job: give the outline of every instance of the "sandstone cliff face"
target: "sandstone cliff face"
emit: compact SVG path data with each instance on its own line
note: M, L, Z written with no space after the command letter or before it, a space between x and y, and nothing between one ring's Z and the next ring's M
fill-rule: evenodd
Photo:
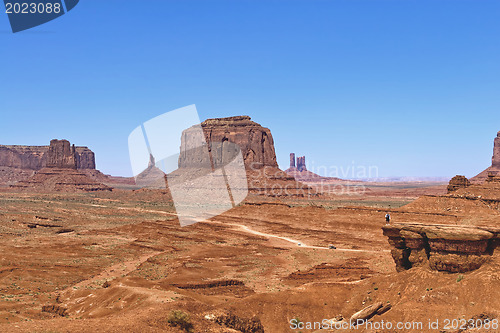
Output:
M290 153L290 168L295 168L296 166L295 157L295 153Z
M500 168L500 131L499 131L494 141L494 153L492 159L492 166L498 168Z
M4 167L28 170L39 170L45 167L47 163L47 155L49 150L49 146L10 146L0 145L0 167ZM80 169L96 169L95 159L95 155L88 147L75 147L76 152L77 168Z
M466 272L478 269L481 265L490 260L500 238L500 228L488 227L474 227L439 225L428 225L413 223L404 224L387 225L383 227L383 232L392 247L391 253L396 265L396 269L400 271L428 264L431 269L453 273L460 272Z
M50 142L47 158L46 166L49 168L64 168L77 169L77 162L75 146L70 145L69 141L65 140L57 140L55 139Z
M50 192L54 191L58 192L101 191L111 191L109 187L91 179L85 174L77 170L77 154L75 146L70 144L68 140L52 140L48 149L44 154L46 157L46 167L39 170L31 177L25 180L19 181L10 187L18 190L29 191Z
M216 168L224 165L238 155L240 149L246 171L246 179L238 179L239 184L246 181L249 192L254 194L275 197L286 197L291 196L300 197L317 196L316 192L306 185L298 182L278 168L272 135L270 130L253 121L247 116L237 116L227 118L209 119L205 121L200 126L195 126L184 131L181 138L181 150L178 162L179 169L169 175L184 173L183 168L195 168L200 170L193 170L193 174L205 169ZM200 147L200 135L204 135L207 144Z
M496 175L500 175L500 131L499 133L498 131L497 136L494 140L494 145L492 161L492 165L471 179L472 183L480 183L485 181L490 174Z
M226 118L210 119L204 121L201 125L210 152L210 143L219 143L230 142L239 146L241 150L246 169L259 169L266 166L278 168L273 139L270 130L252 121L250 117L246 116L227 117ZM192 147L198 145L198 142L191 142L198 139L197 132L198 127L195 127L185 130L181 139L181 152L188 150ZM207 154L181 154L179 161L179 167L183 167L200 166L203 162L196 159Z
M305 156L302 156L297 158L297 169L299 172L306 171L307 171L305 159Z

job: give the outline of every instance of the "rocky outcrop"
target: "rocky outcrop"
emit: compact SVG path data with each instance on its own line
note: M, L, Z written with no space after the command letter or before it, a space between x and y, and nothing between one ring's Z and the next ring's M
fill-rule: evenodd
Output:
M220 325L228 328L235 331L245 333L264 333L264 328L259 318L243 318L236 315L234 313L228 312L217 311L216 313L205 314L205 319L213 321Z
M261 125L252 121L250 117L246 116L235 116L226 118L208 119L201 124L209 152L211 150L210 143L219 143L230 142L236 144L241 150L246 169L259 169L266 166L278 168L277 164L273 138L269 129L261 126ZM207 155L206 154L190 153L186 153L194 147L198 147L200 139L198 135L199 131L199 126L194 126L184 131L181 140L181 154L179 158L179 167L198 167L204 163L210 165L208 161L200 161L199 158Z
M400 271L427 264L431 269L453 273L460 272L466 272L478 269L481 265L490 260L500 238L500 228L488 227L477 227L449 225L428 225L413 223L397 224L383 226L383 232L392 248L391 253L396 265L396 269Z
M108 191L112 188L93 180L83 173L77 170L77 155L75 146L71 146L68 140L52 140L46 154L46 167L39 170L31 177L25 180L20 181L11 186L11 188L24 191L29 191L50 192L54 191L58 192L101 191Z
M303 157L297 157L297 169L299 172L306 171L307 171L305 159L305 156L301 156Z
M59 140L55 139L50 142L47 159L46 167L51 168L62 168L77 169L77 163L75 146L70 145L69 141L65 140Z
M494 141L494 151L492 159L492 167L495 167L500 169L500 130L497 134L497 136Z
M474 183L479 183L483 182L487 179L489 175L496 175L500 176L500 131L499 133L498 131L497 136L494 140L494 146L493 151L492 164L491 166L474 177L470 179Z
M460 175L457 175L451 179L447 188L448 193L454 192L460 188L465 188L471 185L470 181L464 176Z
M141 173L135 177L135 184L142 188L157 189L165 189L167 185L166 184L166 176L163 171L156 167L156 162L154 156L150 154L150 160L148 166L148 168Z
M240 150L246 172L233 171L231 177L240 185L246 183L248 187L248 192L259 195L278 197L296 196L301 197L318 195L311 188L296 181L278 168L272 135L270 130L253 121L247 116L237 116L228 118L208 119L199 125L192 127L182 132L178 169L168 175L168 182L176 179L183 180L188 172L190 176L207 173L212 168L217 169L238 158Z
M12 146L0 145L0 167L4 167L27 170L39 170L47 166L47 161L49 146ZM95 159L95 155L88 147L75 147L77 168L80 169L96 169Z
M289 169L286 170L287 173L296 172L300 172L307 171L305 160L305 156L303 156L295 158L295 153L291 153L290 156L290 165Z

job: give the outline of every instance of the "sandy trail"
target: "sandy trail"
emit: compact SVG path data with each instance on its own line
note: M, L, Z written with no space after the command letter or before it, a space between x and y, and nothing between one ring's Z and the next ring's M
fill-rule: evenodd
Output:
M383 252L391 252L387 250L378 251L374 250L352 249L341 248L331 249L328 247L313 246L305 244L304 242L286 237L272 234L260 232L252 229L245 225L239 224L229 223L211 220L210 221L206 221L203 223L214 223L233 226L237 227L241 230L248 233L268 238L272 238L279 239L292 243L299 247L306 248L326 250L331 250L349 252L365 252L363 253L370 252L376 253Z
M214 223L233 226L237 227L241 230L248 233L268 238L280 239L290 243L292 243L299 247L305 248L327 250L333 250L328 247L324 247L308 245L301 241L287 237L278 235L260 232L252 229L245 225L239 224L229 223L212 220L207 220L199 223ZM81 204L95 207L106 208L113 208L123 210L130 210L140 212L156 213L156 214L172 216L177 216L177 214L169 212L139 208L131 207L117 207L102 205L90 204ZM391 252L388 250L374 250L354 249L340 248L336 247L335 251L351 252L374 253L387 252Z

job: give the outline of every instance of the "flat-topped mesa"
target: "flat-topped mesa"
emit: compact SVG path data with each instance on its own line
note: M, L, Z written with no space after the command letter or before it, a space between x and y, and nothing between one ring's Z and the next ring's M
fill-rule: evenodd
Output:
M249 116L235 116L235 117L208 119L201 124L206 141L209 145L212 143L223 143L227 141L236 144L241 150L246 169L259 169L266 166L278 168L277 164L273 138L269 129L264 127L257 123L252 121ZM189 148L199 146L199 138L198 136L199 126L194 126L184 131L181 140L181 152L189 152ZM179 167L189 167L209 164L199 160L203 155L202 150L198 153L196 149L191 153L181 153L179 160Z
M49 146L31 146L9 145L0 145L0 167L3 167L26 170L39 170L47 166ZM92 170L96 170L95 153L87 147L75 147L77 167L77 169Z
M492 159L492 166L498 168L500 168L500 130L497 134L497 136L494 141L494 151Z
M431 269L453 273L460 272L466 272L478 269L491 258L500 239L500 228L447 225L430 225L415 223L402 223L398 224L384 225L383 230L384 235L388 237L389 244L392 246L391 253L396 265L397 272L428 264Z
M48 152L46 167L49 168L60 168L77 169L77 163L76 150L74 145L71 145L69 141L65 140L59 140L55 139L51 140Z
M78 162L78 155L76 151L76 147L66 140L57 140L55 139L51 141L47 151L44 155L46 155L46 166L35 172L35 174L28 178L17 182L9 187L10 188L23 191L40 192L82 192L105 191L111 191L111 188L92 179L81 171L77 170Z

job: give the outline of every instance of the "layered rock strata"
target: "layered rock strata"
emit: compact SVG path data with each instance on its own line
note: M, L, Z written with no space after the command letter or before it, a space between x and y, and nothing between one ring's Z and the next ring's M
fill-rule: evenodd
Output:
M396 265L397 272L428 264L431 269L453 273L471 271L477 269L491 258L500 238L500 228L490 227L477 227L442 225L429 225L413 223L397 224L383 226L383 232L392 248L391 253Z
M470 186L471 184L469 180L464 176L460 175L457 175L451 179L447 188L448 193L454 192L460 188L465 188Z
M77 170L77 155L75 145L71 146L68 140L52 140L46 154L46 167L38 171L31 177L25 180L18 182L10 187L19 190L49 192L55 191L60 192L96 191L111 190L111 188L105 185L93 180L83 173Z

